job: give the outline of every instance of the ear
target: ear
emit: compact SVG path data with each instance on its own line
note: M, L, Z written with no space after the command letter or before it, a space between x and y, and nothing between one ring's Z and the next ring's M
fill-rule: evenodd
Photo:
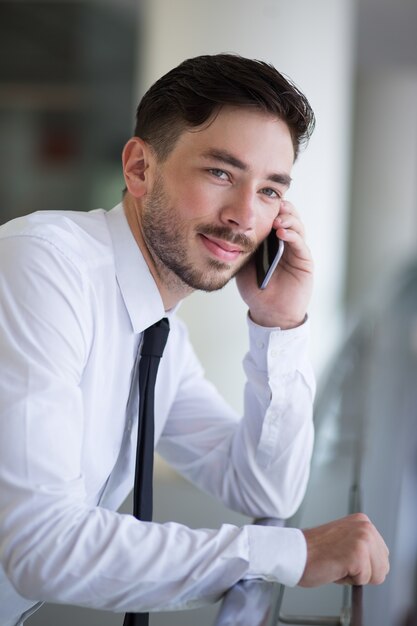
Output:
M137 198L144 196L148 191L151 184L151 174L152 168L150 167L155 159L151 147L139 137L132 137L126 144L123 150L122 156L123 170L126 186L131 195Z

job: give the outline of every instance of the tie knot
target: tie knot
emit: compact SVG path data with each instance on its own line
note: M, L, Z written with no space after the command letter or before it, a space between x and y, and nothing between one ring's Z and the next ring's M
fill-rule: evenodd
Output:
M169 322L167 318L162 318L162 319L146 329L145 328L141 352L141 356L149 356L162 357L163 352L166 344L169 332Z

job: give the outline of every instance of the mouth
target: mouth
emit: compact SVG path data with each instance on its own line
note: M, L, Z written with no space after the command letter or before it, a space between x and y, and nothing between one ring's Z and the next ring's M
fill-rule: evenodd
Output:
M237 245L226 241L224 239L220 239L200 233L199 236L203 244L207 250L219 260L230 263L238 259L245 251Z

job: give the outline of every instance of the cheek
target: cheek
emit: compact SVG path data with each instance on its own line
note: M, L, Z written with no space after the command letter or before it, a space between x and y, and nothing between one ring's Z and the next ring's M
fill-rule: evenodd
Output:
M204 185L193 185L183 189L181 194L176 194L175 205L180 212L182 217L188 220L199 222L205 219L212 219L221 205L219 204L220 200L216 198L216 194L209 193L204 189Z
M275 219L277 215L275 211L272 215L265 216L259 221L257 231L257 240L260 242L264 240L270 233L273 228L273 224Z

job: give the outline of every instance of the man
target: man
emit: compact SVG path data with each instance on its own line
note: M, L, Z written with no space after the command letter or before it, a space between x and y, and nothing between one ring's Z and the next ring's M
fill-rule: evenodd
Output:
M255 517L289 517L298 507L306 486L313 438L311 412L314 384L306 355L307 327L306 314L312 287L312 262L299 216L285 196L300 144L311 134L314 118L305 96L268 64L228 55L191 58L159 80L144 97L138 109L135 136L127 142L122 155L126 187L123 202L111 211L38 213L4 225L0 234L1 293L0 522L2 578L0 582L0 621L4 626L19 623L19 616L40 601L61 602L123 612L140 612L186 608L214 601L239 580L261 578L309 586L335 581L361 584L382 582L388 570L387 550L381 537L364 515L352 516L311 530L225 526L216 530L192 530L179 524L157 524L114 512L132 487L137 426L136 357L144 329L166 316L172 327L158 373L155 395L155 442L162 456L186 477L233 508ZM175 310L179 302L196 289L217 290L234 277L248 309L250 348L244 364L247 377L244 417L238 417L205 379ZM286 243L283 258L266 290L258 289L253 253L271 229Z

